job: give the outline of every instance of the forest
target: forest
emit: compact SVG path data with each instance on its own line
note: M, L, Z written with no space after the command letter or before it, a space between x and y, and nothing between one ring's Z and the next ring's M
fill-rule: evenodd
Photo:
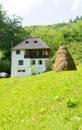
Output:
M35 26L37 25L31 26L27 26L23 27L22 24L22 18L15 15L11 16L13 17L11 18L8 16L6 11L4 10L3 9L2 5L0 5L0 71L4 71L10 73L10 69L11 53L11 49L13 46L26 39L29 37L39 37L47 44L48 44L52 51L52 55L51 60L52 64L55 60L55 57L57 50L61 44L65 44L68 48L69 51L74 59L75 62L78 66L78 64L82 64L82 16L76 16L76 18L74 19L70 19L68 23L66 23L64 22L51 25L44 25L46 26L41 25Z

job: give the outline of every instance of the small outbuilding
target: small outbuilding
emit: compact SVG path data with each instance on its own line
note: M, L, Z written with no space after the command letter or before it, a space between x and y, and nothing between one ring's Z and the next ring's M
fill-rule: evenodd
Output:
M76 70L76 66L73 59L68 51L67 47L64 45L60 46L60 48L58 50L57 54L56 55L56 59L53 67L53 71L57 72L69 70Z

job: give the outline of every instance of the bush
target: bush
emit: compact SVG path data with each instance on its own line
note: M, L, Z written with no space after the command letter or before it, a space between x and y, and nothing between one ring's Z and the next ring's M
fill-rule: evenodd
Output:
M11 66L10 61L6 60L8 61L1 61L0 59L0 72L5 72L10 74Z
M67 104L67 107L71 107L72 108L76 106L77 105L75 101L73 101L70 99L69 99L66 104Z

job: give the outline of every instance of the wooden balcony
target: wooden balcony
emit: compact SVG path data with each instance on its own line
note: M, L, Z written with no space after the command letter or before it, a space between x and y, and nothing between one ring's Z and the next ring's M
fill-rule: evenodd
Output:
M49 56L47 55L24 55L24 58L49 58Z
M49 50L25 50L25 53L24 58L49 58L51 54L51 51Z

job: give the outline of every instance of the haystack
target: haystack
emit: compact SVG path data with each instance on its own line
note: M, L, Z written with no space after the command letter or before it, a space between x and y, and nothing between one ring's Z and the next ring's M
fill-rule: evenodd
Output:
M56 59L53 67L53 71L58 72L68 70L76 70L76 66L73 59L69 53L67 47L64 45L60 46L60 48L58 50L57 54L56 55Z

